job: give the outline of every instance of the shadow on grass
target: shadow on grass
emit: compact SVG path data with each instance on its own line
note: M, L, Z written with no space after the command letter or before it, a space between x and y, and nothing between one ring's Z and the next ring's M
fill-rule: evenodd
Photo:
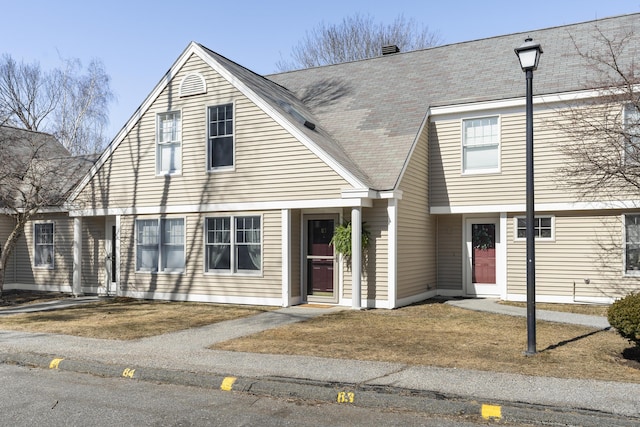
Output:
M633 367L637 368L635 369L640 369L640 347L636 346L635 346L625 349L622 353L622 357L626 360L633 363Z
M566 340L561 341L555 344L549 346L544 349L540 350L540 352L544 352L553 350L558 348L578 341L600 333L610 331L612 327L606 327L608 328L601 329Z

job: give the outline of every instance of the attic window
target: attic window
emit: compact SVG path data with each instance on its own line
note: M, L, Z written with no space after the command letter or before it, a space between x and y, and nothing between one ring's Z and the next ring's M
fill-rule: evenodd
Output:
M193 72L186 75L182 80L180 84L179 91L179 96L183 97L195 95L207 93L205 78L198 72Z

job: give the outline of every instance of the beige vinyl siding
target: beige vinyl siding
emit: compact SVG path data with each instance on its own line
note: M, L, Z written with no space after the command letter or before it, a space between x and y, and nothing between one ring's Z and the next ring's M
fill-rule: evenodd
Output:
M387 208L388 202L385 200L373 200L373 208L362 208L362 219L371 234L370 237L369 247L363 257L363 266L364 272L361 283L362 287L361 291L361 295L369 300L388 300L388 217Z
M160 218L157 216L122 216L120 233L121 239L121 289L125 292L137 292L165 294L181 294L202 295L216 297L282 298L281 210L262 212L235 212L231 213L221 212L184 215L171 215L163 218L185 218L185 240L186 264L184 273L156 273L136 272L135 219L145 219ZM262 217L262 274L230 274L204 273L204 218L212 216L244 216L255 215Z
M575 212L555 215L555 237L553 241L536 240L536 291L537 295L572 297L575 288L576 301L583 297L620 297L640 285L640 277L626 277L623 273L623 228L621 212ZM526 240L514 240L514 214L508 217L508 237L507 272L508 294L526 294ZM546 214L541 212L535 214L541 216Z
M463 281L462 272L463 268L462 259L462 236L463 224L461 215L437 215L437 269L438 273L437 282L438 289L463 291Z
M473 117L484 117L484 113L474 113L468 116L458 116L451 118L434 118L430 126L431 154L430 168L431 190L431 206L463 206L521 204L525 204L525 178L526 154L525 137L526 125L524 112L512 110L485 115L490 116L500 115L500 172L496 173L462 174L462 137L461 132L463 119ZM566 203L580 201L577 191L571 191L562 184L566 182L560 169L567 164L568 159L560 148L570 140L559 130L558 111L540 106L535 109L534 122L534 151L536 203Z
M369 246L363 253L361 284L361 297L372 302L376 300L388 300L388 227L387 200L374 200L372 208L362 208L362 221L370 233ZM352 299L353 277L350 262L343 260L343 277L343 299L348 300ZM343 209L344 221L351 221L351 208Z
M9 236L13 229L15 222L10 216L0 215L0 249L1 251ZM16 273L15 264L16 260L15 255L15 250L13 250L7 261L5 274L4 278L5 284L7 284L15 282L15 271Z
M124 139L82 193L79 203L98 208L126 208L134 206L187 205L206 203L223 203L330 198L340 198L342 189L351 187L347 182L246 97L198 58L192 57ZM234 103L235 116L235 170L207 172L207 107L226 103ZM156 176L156 113L181 110L182 124L182 174L168 176ZM179 84L185 73L200 71L207 81L208 94L181 98L177 97Z
M397 298L402 299L423 293L436 288L436 219L429 214L428 185L428 156L427 135L425 131L421 136L411 156L399 187L403 193L402 198L398 203L397 246Z
M87 293L98 293L98 287L105 285L106 272L105 267L106 260L105 243L105 222L103 217L97 218L87 217L82 219L82 292Z
M51 291L67 290L71 287L73 272L73 219L63 214L43 214L37 216L26 224L23 235L15 249L15 283L22 285L29 285ZM41 222L52 222L54 226L54 268L48 268L34 267L33 263L34 257L34 224Z

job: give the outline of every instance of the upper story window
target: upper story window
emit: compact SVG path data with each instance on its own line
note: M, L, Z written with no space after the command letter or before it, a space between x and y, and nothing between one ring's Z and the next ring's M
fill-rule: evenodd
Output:
M181 113L178 111L174 112L161 113L157 115L157 174L168 174L179 173L181 170Z
M234 167L234 133L233 104L224 104L226 105L213 106L208 108L208 145L207 149L208 161L208 170L228 169Z
M625 215L625 245L624 249L625 255L624 263L625 273L633 275L640 275L640 214L636 214L632 215Z
M625 158L625 162L630 162L635 165L640 164L640 112L635 104L628 104L624 106L623 117L624 142Z
M535 239L546 240L554 240L554 216L536 216L534 219L534 233ZM526 217L516 217L516 240L526 239Z
M474 173L499 172L500 160L499 142L500 138L499 131L499 121L497 116L463 120L462 125L462 165L463 173Z
M42 268L54 268L54 223L34 223L34 266Z
M167 219L144 219L135 221L136 229L136 271L143 272L183 272L185 267L185 243L184 218L169 218Z

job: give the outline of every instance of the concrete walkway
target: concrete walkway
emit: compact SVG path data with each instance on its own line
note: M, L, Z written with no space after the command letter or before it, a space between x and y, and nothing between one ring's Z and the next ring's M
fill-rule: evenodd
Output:
M398 363L372 362L344 359L344 354L331 358L229 352L206 349L211 344L304 320L342 308L315 308L297 306L263 313L250 317L134 341L118 341L83 338L64 335L0 331L0 362L21 364L149 380L236 390L275 396L294 397L331 401L350 399L362 405L409 407L441 414L480 413L487 407L502 407L500 418L506 421L523 422L560 422L570 411L573 416L583 416L577 425L611 425L612 416L615 421L614 425L640 425L640 384L588 380L536 377L514 374L408 365ZM525 309L501 305L492 300L451 300L450 304L470 309L520 315ZM599 317L557 314L559 318L603 329L607 327Z
M458 307L472 310L513 316L526 317L526 308L500 304L499 300L495 299L474 298L472 299L452 299L447 301L448 304ZM610 327L606 317L579 314L556 311L540 310L536 309L536 319L553 322L580 325L600 329L605 329Z

